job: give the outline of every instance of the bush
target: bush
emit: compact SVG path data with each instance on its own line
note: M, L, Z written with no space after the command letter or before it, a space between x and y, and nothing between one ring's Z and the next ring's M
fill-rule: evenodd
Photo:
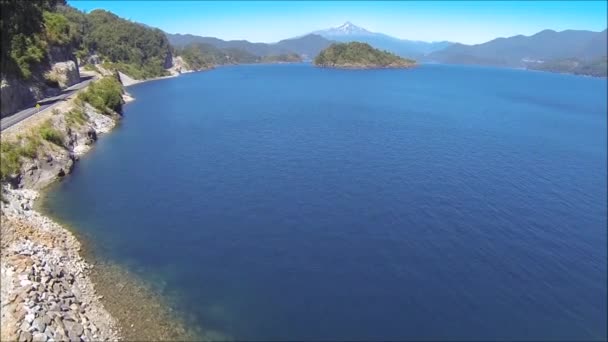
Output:
M24 157L32 158L32 159L36 157L38 153L38 148L40 147L41 143L40 139L39 137L32 134L30 134L25 138L25 142L21 148L19 152L20 155Z
M76 43L77 29L68 20L64 15L54 12L44 11L43 16L44 24L47 41L51 44L56 45L67 45Z
M18 34L13 37L11 44L10 57L15 64L21 76L25 79L29 79L32 74L32 65L39 63L46 58L46 44L38 35L28 36L22 34Z
M122 112L122 86L118 80L114 77L105 77L100 80L89 85L86 91L80 93L78 98L83 101L87 102L97 109L106 114L110 114L113 112Z
M41 138L55 144L59 146L63 146L63 139L61 134L58 130L54 128L50 120L49 120L39 127L39 134Z
M0 144L1 148L1 160L0 167L1 165L0 179L5 180L9 175L18 173L22 164L22 158L28 158L32 159L38 156L38 150L41 145L40 137L30 132L27 136L24 137L18 136L18 142L3 142Z
M80 126L87 122L87 117L82 108L77 107L71 110L67 113L65 115L66 122L69 127L78 126Z
M15 174L19 172L21 166L21 162L19 150L20 150L19 144L8 142L0 142L0 178L5 181L10 175Z

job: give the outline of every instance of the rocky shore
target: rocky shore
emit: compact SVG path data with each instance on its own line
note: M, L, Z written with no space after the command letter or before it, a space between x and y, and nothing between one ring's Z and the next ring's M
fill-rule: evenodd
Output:
M38 144L37 157L24 160L18 173L2 184L0 210L1 233L0 238L0 265L2 284L0 300L1 341L94 341L117 340L121 338L117 322L105 308L89 275L93 268L80 255L80 243L71 232L47 217L34 210L34 202L39 196L39 190L69 173L80 156L89 150L100 134L110 132L121 115L104 115L87 103L79 105L83 116L77 125L70 122L70 112L76 108L75 97L53 110L29 118L2 132L2 144L15 144L38 131L43 125L59 133L64 144L63 148L44 141Z
M71 231L36 210L33 203L41 196L39 191L70 173L80 157L91 149L99 136L112 130L121 117L118 113L104 114L87 103L79 103L74 97L54 109L31 117L2 132L2 145L21 142L46 124L61 133L62 147L43 140L35 158L24 160L18 173L0 185L0 220L1 224L0 245L1 294L0 299L0 341L81 341L156 340L217 340L220 335L195 333L185 325L178 315L147 285L118 266L94 265L84 260L81 244ZM70 115L78 108L83 114L76 125ZM123 102L130 102L135 99L123 89Z
M2 284L1 299L2 341L100 341L120 339L117 322L105 309L88 275L92 268L80 255L80 243L70 232L48 218L31 209L38 194L35 190L15 190L4 188L2 208L1 271Z

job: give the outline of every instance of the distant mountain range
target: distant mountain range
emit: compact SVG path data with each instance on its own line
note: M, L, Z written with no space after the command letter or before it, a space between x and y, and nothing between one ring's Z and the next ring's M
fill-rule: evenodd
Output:
M599 32L576 30L569 30L558 32L551 30L545 30L530 36L519 35L507 38L498 38L482 44L472 45L454 44L442 50L436 51L428 56L428 60L446 63L481 64L516 67L526 67L555 60L576 58L582 61L590 61L607 55L606 30Z
M264 43L254 43L244 40L227 41L211 37L204 37L186 34L166 34L170 43L178 49L193 43L207 44L223 49L241 50L249 54L261 57L275 56L295 53L307 60L311 60L334 42L348 42L355 41L368 43L375 48L388 51L403 57L411 58L424 62L489 65L588 74L606 77L607 31L598 32L578 30L568 30L560 32L545 30L530 36L519 35L507 38L498 38L482 44L468 45L446 41L436 42L428 42L400 39L385 34L372 32L348 22L340 26L317 31L301 36L270 44Z
M212 37L205 37L188 34L167 34L167 38L172 45L177 48L182 48L192 43L208 44L216 47L220 49L238 49L251 54L262 57L283 55L295 53L305 58L310 59L314 58L321 51L333 43L319 35L311 34L295 38L283 40L276 43L266 44L268 43L254 43L244 40L233 40L227 41Z
M312 32L312 34L316 34L330 40L341 42L349 42L353 41L364 42L369 44L376 48L389 51L401 56L418 59L428 54L445 48L453 44L453 43L445 41L439 42L430 42L407 40L396 38L385 34L372 32L355 25L350 22L343 23L343 25L333 28Z

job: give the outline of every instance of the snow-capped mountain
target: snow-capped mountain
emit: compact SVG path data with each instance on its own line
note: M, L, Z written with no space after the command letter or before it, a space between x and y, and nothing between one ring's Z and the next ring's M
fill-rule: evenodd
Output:
M323 30L312 32L316 34L323 36L327 38L333 37L352 36L357 36L361 35L368 36L372 36L376 34L365 29L355 25L348 21L340 26Z
M347 21L347 22L337 27L311 32L330 40L342 42L347 42L354 41L365 42L377 48L389 51L402 56L418 59L431 53L445 48L453 43L447 42L429 42L406 40L397 38L381 33L372 32Z

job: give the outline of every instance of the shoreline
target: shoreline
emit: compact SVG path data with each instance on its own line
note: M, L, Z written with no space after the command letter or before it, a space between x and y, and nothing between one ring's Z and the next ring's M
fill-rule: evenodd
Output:
M119 265L106 264L102 266L92 257L91 248L83 249L89 242L74 229L54 218L42 208L44 197L62 177L57 175L39 187L12 189L8 183L2 182L2 202L0 206L1 233L0 238L1 247L0 264L2 278L1 315L2 319L1 340L45 341L50 340L139 340L164 339L194 340L197 336L188 330L170 306L142 280ZM66 169L65 176L69 175L80 156L86 154L94 144L75 143L68 152L74 156L67 160L55 157L56 162ZM121 119L113 116L113 124L100 125L91 118L89 124L95 135L109 133ZM123 84L123 99L126 104L135 100L126 90ZM179 76L180 74L144 80L139 83Z
M372 65L368 66L364 65L354 65L356 64L348 65L340 65L318 64L313 63L312 65L317 68L326 69L332 69L355 70L383 70L406 69L410 69L418 67L418 64L406 65L386 65L388 66Z

